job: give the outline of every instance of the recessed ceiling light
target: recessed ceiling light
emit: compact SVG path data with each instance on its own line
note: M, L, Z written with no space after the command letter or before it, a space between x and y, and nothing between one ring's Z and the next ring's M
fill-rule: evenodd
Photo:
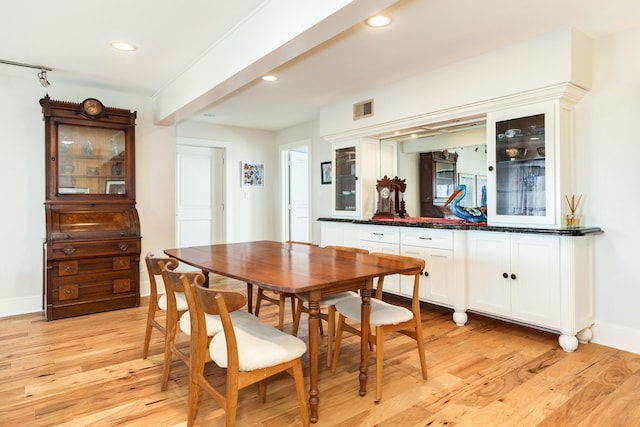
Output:
M391 21L392 20L388 17L383 15L378 15L370 17L366 21L366 22L369 26L376 27L382 27L388 25Z
M124 42L113 42L112 41L111 46L116 49L126 51L133 51L137 49L134 45Z
M279 79L276 76L272 75L266 75L262 77L262 80L267 81L275 81Z

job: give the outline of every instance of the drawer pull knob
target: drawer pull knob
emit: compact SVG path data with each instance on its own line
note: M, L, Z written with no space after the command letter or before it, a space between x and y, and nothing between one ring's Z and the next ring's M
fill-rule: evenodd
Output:
M430 274L426 271L423 272L423 273L425 277L428 277L429 275Z
M128 244L124 243L122 243L119 245L119 249L122 251L126 251L128 248Z
M65 292L65 294L69 296L70 295L72 294L72 290L70 289L66 289Z
M72 255L76 250L75 248L71 247L67 247L63 249L63 252L67 255Z
M65 271L67 272L71 272L72 271L72 267L70 265L66 265L65 267Z
M125 266L125 263L122 259L121 261L120 259L119 264L121 267Z
M504 279L508 278L508 275L505 271L502 276L504 277L502 278L506 278Z
M512 280L516 280L517 276L515 274L511 274L511 276L510 276Z

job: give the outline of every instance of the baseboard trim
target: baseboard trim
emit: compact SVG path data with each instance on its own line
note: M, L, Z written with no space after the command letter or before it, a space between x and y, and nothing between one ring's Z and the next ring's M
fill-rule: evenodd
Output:
M592 327L593 333L593 337L592 342L621 350L640 354L640 330L604 322L598 322Z

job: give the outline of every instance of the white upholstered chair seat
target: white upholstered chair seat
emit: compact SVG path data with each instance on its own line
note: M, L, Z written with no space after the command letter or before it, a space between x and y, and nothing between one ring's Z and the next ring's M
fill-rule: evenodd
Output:
M207 336L211 337L222 331L223 329L222 323L219 315L204 313L206 326ZM235 311L229 314L234 326L236 326L251 322L258 322L257 318L252 314L242 311ZM180 327L181 331L188 335L191 335L191 325L189 312L187 311L180 317Z
M370 315L370 324L372 327L380 325L395 325L412 319L413 315L412 311L404 307L398 306L373 298L370 301L371 310ZM336 308L341 314L350 319L360 322L361 310L361 297L356 295L355 297L343 298L336 303Z
M348 292L343 292L335 294L325 295L327 296L322 297L319 303L320 306L327 306L336 305L337 302L342 299L354 296L359 297L358 293L353 291L346 291ZM308 304L308 299L306 295L302 294L296 296L303 301Z
M188 305L185 296L183 292L175 292L176 306L177 310L180 312L188 310ZM162 294L158 300L158 307L163 310L167 311L167 298L166 294Z
M239 367L239 371L250 371L276 365L296 359L306 352L306 344L300 339L289 334L283 332L276 328L258 321L255 317L245 312L234 311L231 315L237 342ZM227 352L225 336L223 332L215 335L210 344L209 351L212 359L219 367L227 368ZM255 321L237 321L234 316L238 312L252 317Z

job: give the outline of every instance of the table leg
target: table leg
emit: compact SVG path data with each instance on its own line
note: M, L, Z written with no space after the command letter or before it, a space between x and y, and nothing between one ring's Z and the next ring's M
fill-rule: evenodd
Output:
M319 304L320 294L312 292L309 296L308 307L308 323L309 345L309 356L310 382L309 397L310 419L311 423L316 423L318 419L319 389L318 391L318 365L319 335L320 309Z
M371 308L370 303L371 295L373 284L373 279L367 280L366 288L361 290L361 296L362 300L361 309L361 359L359 379L360 384L360 388L359 392L360 396L365 396L366 394L368 362L369 337L370 323L370 312Z

